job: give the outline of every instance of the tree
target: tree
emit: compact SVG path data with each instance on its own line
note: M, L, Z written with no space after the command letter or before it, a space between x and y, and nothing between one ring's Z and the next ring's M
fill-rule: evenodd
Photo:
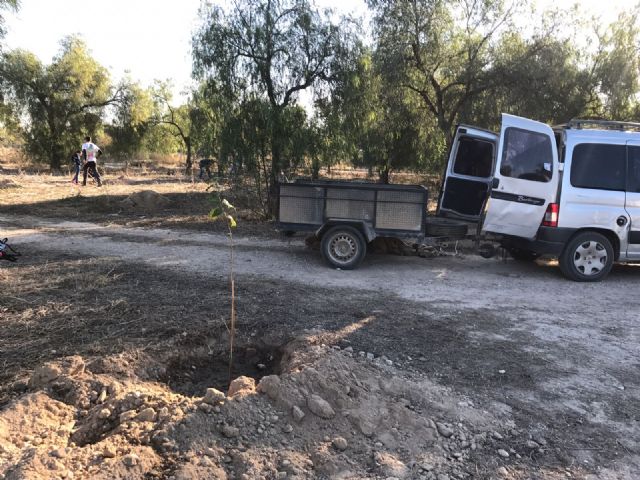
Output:
M8 10L17 11L19 7L19 0L0 0L0 11L4 10ZM4 37L6 33L5 22L3 15L0 13L0 39Z
M596 34L599 41L599 47L594 59L592 70L595 78L596 91L602 101L601 107L597 112L598 116L619 120L629 119L638 114L638 102L637 95L640 88L639 76L640 72L640 28L638 21L640 5L632 11L621 13L617 21L613 23L603 32L596 28Z
M191 173L192 165L192 156L193 146L191 134L192 124L192 115L193 111L192 106L188 103L176 107L171 104L172 100L172 96L169 83L165 82L158 82L153 94L156 103L157 113L155 123L159 125L166 125L173 135L182 141L186 154L185 171L187 175Z
M205 6L203 12L204 22L192 41L196 77L203 79L212 79L220 82L233 97L239 97L245 94L264 96L270 108L270 145L271 151L270 190L273 195L277 177L283 167L283 156L284 142L288 132L284 123L284 112L296 99L298 93L331 79L333 75L333 58L344 42L340 29L330 19L328 12L320 12L307 0L237 0L228 12L217 6Z
M121 85L121 99L114 107L112 112L113 120L106 128L106 132L111 138L110 154L114 157L124 159L131 159L143 149L145 138L152 126L152 120L154 116L154 105L152 93L149 89L142 88L139 83L126 79Z
M84 43L76 37L69 37L62 41L60 53L49 66L43 65L37 57L30 52L18 49L5 53L0 62L0 84L6 101L10 103L17 115L25 117L24 134L27 151L37 160L48 161L52 169L59 169L62 160L78 147L84 135L97 133L101 126L101 119L104 108L119 101L122 91L112 87L107 70L91 57Z
M449 145L452 141L453 129L462 110L476 98L505 81L505 70L503 65L496 64L495 47L512 18L515 2L505 6L502 0L414 0L403 2L389 2L382 0L368 0L374 11L375 30L377 38L376 58L389 82L408 89L420 98L424 106L434 117L441 132Z

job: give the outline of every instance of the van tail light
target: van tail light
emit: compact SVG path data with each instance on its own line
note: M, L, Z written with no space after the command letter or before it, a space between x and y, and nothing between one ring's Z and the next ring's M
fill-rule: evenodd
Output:
M558 227L559 209L559 204L555 203L550 203L545 213L542 225L548 227Z

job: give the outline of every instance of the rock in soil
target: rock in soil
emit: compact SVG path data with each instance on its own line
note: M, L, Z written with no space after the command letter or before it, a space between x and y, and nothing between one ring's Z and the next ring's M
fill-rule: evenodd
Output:
M320 417L326 419L330 419L335 416L335 412L331 406L328 402L318 395L315 394L310 396L307 402L307 405L311 411L311 412Z
M256 388L255 380L253 378L245 376L240 376L232 381L229 387L228 392L228 396L231 397L239 395L246 395L251 394L255 392Z
M212 405L216 405L223 402L225 400L226 396L224 393L214 388L207 388L205 395L203 398L203 402Z

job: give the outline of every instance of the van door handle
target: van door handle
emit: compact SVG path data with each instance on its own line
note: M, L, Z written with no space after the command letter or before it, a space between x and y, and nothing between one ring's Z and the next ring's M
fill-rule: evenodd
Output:
M491 185L493 189L499 188L498 187L500 182L499 178L493 178L492 181Z

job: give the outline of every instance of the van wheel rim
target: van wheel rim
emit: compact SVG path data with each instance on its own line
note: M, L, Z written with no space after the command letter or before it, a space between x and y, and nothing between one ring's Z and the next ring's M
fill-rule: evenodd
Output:
M329 246L329 255L334 262L340 264L348 264L357 254L358 250L357 241L351 236L347 234L337 234L331 240Z
M574 255L574 265L579 272L586 276L591 276L596 275L604 269L607 263L608 257L606 249L602 244L596 241L590 241L580 244L576 249Z

